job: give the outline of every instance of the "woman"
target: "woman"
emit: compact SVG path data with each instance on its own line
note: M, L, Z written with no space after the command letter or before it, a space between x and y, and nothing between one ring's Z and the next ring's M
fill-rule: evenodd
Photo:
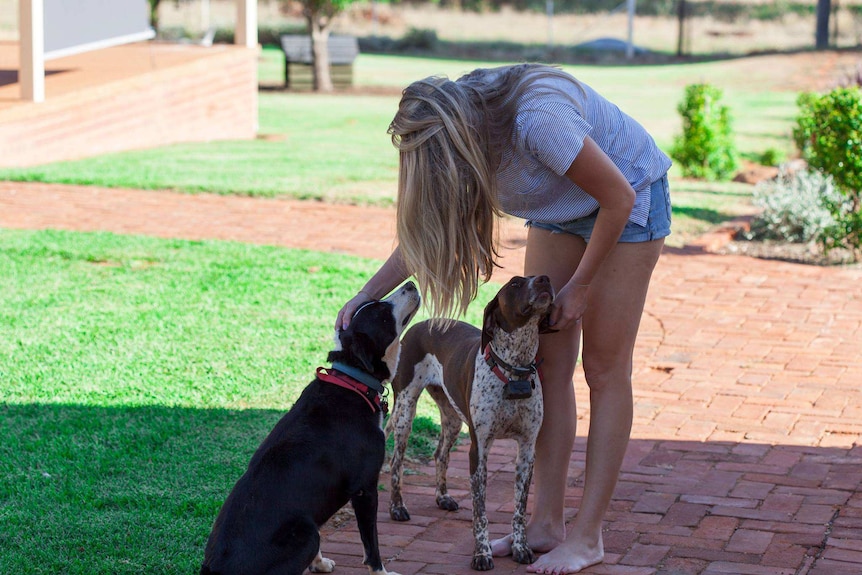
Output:
M633 350L650 278L670 229L670 202L666 174L671 163L641 126L593 90L555 67L526 64L472 72L454 82L438 76L421 80L406 88L389 131L400 154L397 224L398 246L384 265L338 313L337 326L347 325L356 308L369 299L383 297L410 275L415 275L432 316L449 317L463 313L476 294L479 282L488 280L495 263L497 218L503 213L525 218L529 227L525 260L525 275L548 274L557 293L552 321L557 333L542 336L544 421L537 444L534 509L526 532L532 549L545 553L527 570L538 573L574 573L603 560L601 522L610 502L629 438L633 411L631 379ZM576 432L576 408L572 380L583 332L583 369L590 390L591 412L583 499L567 535L564 510L567 471ZM494 555L509 554L511 538L493 541Z

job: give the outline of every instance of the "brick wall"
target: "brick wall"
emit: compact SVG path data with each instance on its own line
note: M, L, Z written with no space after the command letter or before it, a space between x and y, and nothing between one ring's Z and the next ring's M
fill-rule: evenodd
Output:
M81 86L56 96L51 94L50 75L47 81L48 98L42 104L22 104L0 109L0 167L18 167L74 159L117 151L154 147L181 142L254 138L257 128L257 51L236 47L221 47L199 52L202 56L162 68L149 70L118 80Z

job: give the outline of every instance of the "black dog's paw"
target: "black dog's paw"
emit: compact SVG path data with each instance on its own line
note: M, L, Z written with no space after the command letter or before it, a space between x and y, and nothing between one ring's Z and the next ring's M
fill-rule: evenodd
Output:
M529 547L525 545L520 546L516 545L513 545L512 550L512 557L515 562L522 564L531 564L536 560L535 555Z
M393 520L402 522L410 520L410 515L406 508L403 504L391 504L389 512L390 516Z
M437 498L436 501L438 507L443 510L450 511L456 511L460 508L458 504L450 495L444 495Z
M490 570L494 568L494 563L492 558L490 554L475 554L472 559L471 564L471 568L475 570L482 571L486 571Z
M336 563L332 560L323 557L319 554L308 568L308 571L312 573L330 573L334 570Z

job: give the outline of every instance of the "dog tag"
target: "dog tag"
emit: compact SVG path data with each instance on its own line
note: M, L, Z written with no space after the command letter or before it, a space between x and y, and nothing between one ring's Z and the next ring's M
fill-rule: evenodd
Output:
M504 399L523 399L531 397L532 393L532 386L530 380L512 380L510 379L505 388L504 395Z

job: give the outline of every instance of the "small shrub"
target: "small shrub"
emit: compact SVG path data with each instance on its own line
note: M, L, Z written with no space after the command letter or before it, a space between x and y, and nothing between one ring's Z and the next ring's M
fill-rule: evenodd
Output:
M843 196L838 202L830 200L826 204L832 213L835 225L824 231L826 248L843 247L852 251L857 259L862 253L862 89L855 87L840 87L822 95L807 93L801 95L798 100L800 110L794 132L794 138L804 158L811 167L831 176L836 188Z
M358 40L359 48L361 53L387 53L395 51L397 48L397 41L387 36L367 36L365 37L359 37Z
M759 163L765 166L779 166L786 161L786 153L775 148L769 148L760 154Z
M805 160L813 167L833 176L836 184L844 191L849 192L862 190L862 91L856 87L841 87L823 95L808 93L802 94L797 101L800 109L794 134L794 138Z
M752 223L751 231L747 235L748 239L770 239L798 243L812 243L821 241L821 234L823 230L835 224L831 211L826 205L826 201L840 201L842 196L835 188L830 177L815 171L798 171L791 173L782 168L777 178L760 182L755 188L753 198L755 205L762 208L762 212Z
M403 50L432 51L437 47L438 39L436 31L432 29L427 29L411 28L398 43L399 48Z
M725 180L730 178L738 167L738 153L733 140L731 115L729 109L721 103L722 91L716 87L708 84L694 84L686 87L684 101L676 108L682 117L683 129L682 134L676 137L670 154L679 165L684 176L713 180Z

